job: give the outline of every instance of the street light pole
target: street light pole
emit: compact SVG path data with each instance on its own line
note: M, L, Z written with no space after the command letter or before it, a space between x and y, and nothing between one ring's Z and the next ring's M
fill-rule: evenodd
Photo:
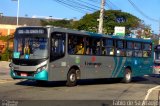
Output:
M19 0L11 0L13 1L17 1L17 28L19 24Z
M160 19L159 17L159 22L157 23L159 23L158 36L158 44L160 44Z
M17 28L19 24L19 0L18 0L18 4L17 11Z
M160 35L160 17L158 23L159 24L158 33L159 37Z

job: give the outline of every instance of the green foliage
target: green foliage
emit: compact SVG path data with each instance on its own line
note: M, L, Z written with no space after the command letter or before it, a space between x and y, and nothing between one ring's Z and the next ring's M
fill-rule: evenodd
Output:
M9 48L10 49L6 49L5 52L0 55L0 60L3 61L9 61L7 60L11 59L13 51L13 50Z
M50 21L52 20L49 21L41 20L41 25L43 26L50 25L58 27L73 28L72 27L73 20L62 20Z
M48 25L50 23L48 21L42 20L41 21L41 25L44 26Z
M142 21L138 18L135 16L125 12L123 12L119 10L108 10L104 12L104 18L103 33L108 34L113 34L115 26L125 26L126 30L126 34L129 34L131 29L135 29L139 27ZM99 19L99 11L97 11L91 14L87 14L82 17L79 21L67 20L58 20L54 21L52 20L48 21L44 20L41 20L41 23L43 26L48 25L53 25L53 26L69 28L80 30L84 30L92 32L97 32L98 30L98 26L99 22L96 20ZM121 17L126 20L123 22L119 22L118 24L117 19L119 17Z
M1 61L8 61L9 59L9 53L8 52L6 53L1 54Z
M109 11L105 11L104 20L104 33L107 34L113 34L114 32L114 27L117 26L125 26L126 28L126 33L128 34L130 33L130 29L133 29L138 27L141 21L140 19L128 13L119 11L120 10L107 10ZM97 32L98 28L98 23L100 23L96 20L99 18L99 11L96 12L92 14L87 14L75 24L74 23L74 28L78 29L79 30L85 30L95 32ZM116 21L117 17L122 17L127 21L119 23Z
M0 36L0 40L5 41L7 41L9 37L7 36Z
M10 35L6 36L0 36L0 40L1 40L5 42L7 42L9 40L13 42L13 38L12 40L13 36L14 35Z
M98 14L100 13L96 12L93 14L87 14L81 19L75 23L73 27L76 29L80 30L84 30L92 32L97 32L98 24L98 20L97 22L98 16Z
M158 45L159 43L159 39L154 39L152 40L154 45Z

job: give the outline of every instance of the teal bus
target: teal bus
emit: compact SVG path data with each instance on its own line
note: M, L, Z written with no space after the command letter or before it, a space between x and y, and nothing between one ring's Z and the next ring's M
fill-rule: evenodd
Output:
M64 28L60 28L51 26L41 27L31 27L21 27L17 28L14 37L14 49L12 61L10 65L10 74L13 79L27 79L36 80L37 82L46 81L66 81L67 86L75 86L77 81L81 79L90 79L113 78L122 78L123 81L127 83L131 81L132 77L141 76L152 73L153 69L153 48L152 41L148 40L132 38L125 37L111 36L103 34L92 33L90 32L73 30Z

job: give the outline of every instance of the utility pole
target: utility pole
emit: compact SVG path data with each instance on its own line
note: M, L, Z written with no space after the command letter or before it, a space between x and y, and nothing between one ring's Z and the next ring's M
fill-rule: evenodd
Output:
M160 17L159 19L159 24L158 37L158 44L160 44Z
M103 24L104 12L105 0L101 0L101 6L100 10L99 23L98 33L103 33Z

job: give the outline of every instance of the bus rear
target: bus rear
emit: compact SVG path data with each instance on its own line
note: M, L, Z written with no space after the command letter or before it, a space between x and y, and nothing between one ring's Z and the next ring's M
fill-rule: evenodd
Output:
M14 40L14 48L12 62L10 65L10 73L12 78L15 79L24 79L43 80L48 80L48 64L47 66L48 60L48 38L47 29L42 27L20 27L22 28L17 28L15 33Z

